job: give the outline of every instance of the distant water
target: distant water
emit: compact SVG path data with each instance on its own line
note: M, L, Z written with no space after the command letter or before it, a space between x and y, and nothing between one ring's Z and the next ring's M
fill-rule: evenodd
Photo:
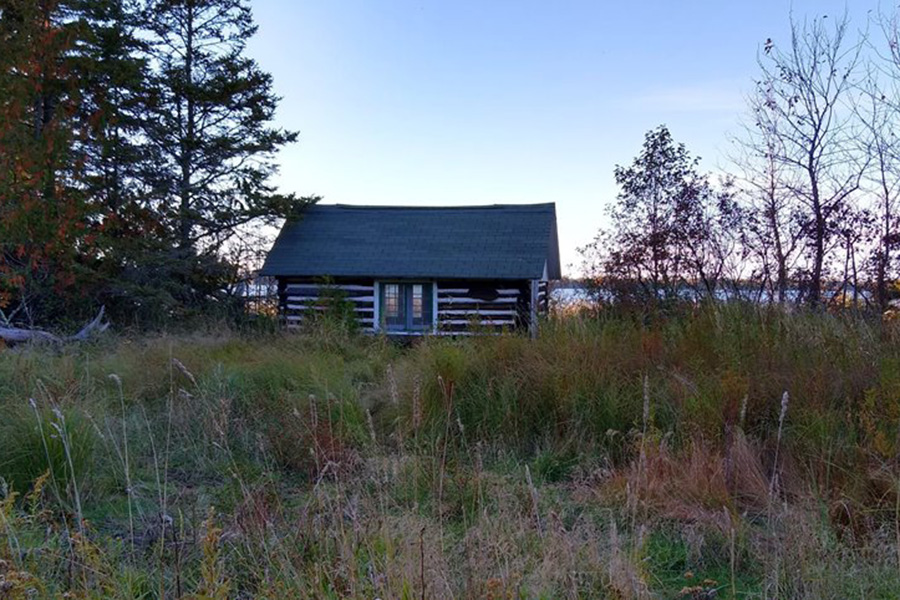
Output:
M755 287L748 287L736 288L731 287L716 289L714 296L719 301L742 300L750 302L770 303L777 300L766 290L761 290ZM556 287L551 292L551 300L562 307L583 305L594 301L594 296L584 287L576 286ZM678 295L683 299L692 301L702 299L706 295L696 290L685 286ZM823 290L823 298L828 299L833 298L845 292L850 300L853 296L853 289L849 287L845 290ZM798 302L802 295L800 289L788 289L786 293L786 302ZM868 290L858 290L856 294L859 301L864 302L873 299L872 293ZM596 292L604 301L613 301L613 294L607 290L601 289Z

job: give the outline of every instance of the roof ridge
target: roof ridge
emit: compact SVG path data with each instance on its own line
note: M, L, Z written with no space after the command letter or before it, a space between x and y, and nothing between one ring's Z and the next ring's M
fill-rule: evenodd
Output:
M555 208L555 202L548 202L544 203L516 204L463 205L457 205L449 206L445 205L437 206L409 205L361 205L337 203L338 204L316 204L311 206L311 208L335 208L351 210L421 210L425 211L430 210L485 210L489 209L504 210L529 209L546 208Z

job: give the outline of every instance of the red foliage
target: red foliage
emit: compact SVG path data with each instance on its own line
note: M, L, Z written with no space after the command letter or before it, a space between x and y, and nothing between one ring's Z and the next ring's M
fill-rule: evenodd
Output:
M83 164L71 156L72 141L81 127L77 118L79 99L78 82L72 78L69 53L77 37L76 24L58 19L58 2L52 0L39 3L23 0L8 8L21 16L20 26L2 39L4 50L0 59L0 147L0 309L13 302L38 295L41 290L65 291L77 285L84 257L97 239L87 239L87 220L93 210L79 183L83 173Z

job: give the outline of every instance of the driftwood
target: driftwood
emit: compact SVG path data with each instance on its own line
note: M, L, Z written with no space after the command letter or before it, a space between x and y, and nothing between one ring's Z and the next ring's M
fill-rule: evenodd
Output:
M61 337L45 331L36 329L5 327L0 327L0 340L8 344L19 344L33 342L60 345L67 342L80 341L87 341L92 335L108 330L109 322L103 322L106 307L101 307L97 316L77 333L66 337Z

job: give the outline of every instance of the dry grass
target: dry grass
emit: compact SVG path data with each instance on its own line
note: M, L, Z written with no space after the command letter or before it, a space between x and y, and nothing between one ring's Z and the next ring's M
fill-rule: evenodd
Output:
M900 470L900 345L893 330L850 317L763 312L727 307L649 321L628 316L549 323L539 341L518 337L427 341L408 349L333 332L293 336L113 339L63 354L34 350L0 352L0 411L18 416L0 423L0 596L161 597L610 598L891 598L900 596Z

